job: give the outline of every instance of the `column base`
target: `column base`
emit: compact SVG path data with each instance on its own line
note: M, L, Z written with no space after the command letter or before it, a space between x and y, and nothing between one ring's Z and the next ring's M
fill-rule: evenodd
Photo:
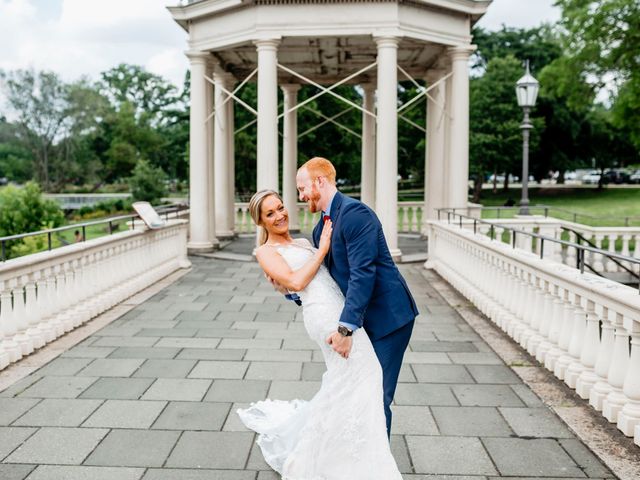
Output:
M224 231L216 231L216 238L221 241L226 241L233 240L236 236L236 234L232 231L226 231L222 230Z
M640 424L640 402L630 402L625 404L618 416L617 427L625 436L632 437L634 434L635 427Z
M566 355L561 355L557 360L554 367L554 374L558 379L563 380L565 379L565 374L567 369L569 365L573 360L572 356Z
M565 377L564 381L570 388L575 389L577 384L577 380L584 370L586 368L582 364L577 361L575 361L570 365L565 373Z
M544 365L546 369L552 372L554 371L555 364L559 357L563 355L565 352L558 348L553 348L544 356Z
M598 381L590 391L589 403L592 407L598 411L602 411L604 401L612 390L612 387L607 383L603 381Z
M598 381L599 377L595 373L594 371L589 369L582 372L577 380L576 385L576 392L581 398L586 400L590 399L590 392Z
M612 423L617 423L618 419L618 415L624 406L628 401L627 397L623 394L621 390L617 389L613 389L613 390L607 397L603 402L603 406L602 413L607 420Z
M640 446L640 425L635 426L635 430L634 443L639 446Z
M216 242L187 242L187 249L188 253L209 253L214 251L219 248L219 244L216 239Z
M538 345L535 355L537 361L544 365L545 363L545 358L546 356L552 348L553 346L550 342L546 341L543 341L542 343Z

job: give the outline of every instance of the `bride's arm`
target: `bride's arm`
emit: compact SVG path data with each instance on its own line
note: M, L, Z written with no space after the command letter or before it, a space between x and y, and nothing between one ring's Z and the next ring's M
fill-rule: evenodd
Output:
M293 271L281 255L271 246L264 245L256 250L256 257L260 265L266 274L278 283L291 291L297 292L303 290L310 282L316 274L329 250L332 227L331 222L327 221L324 225L318 249L314 254L300 269Z

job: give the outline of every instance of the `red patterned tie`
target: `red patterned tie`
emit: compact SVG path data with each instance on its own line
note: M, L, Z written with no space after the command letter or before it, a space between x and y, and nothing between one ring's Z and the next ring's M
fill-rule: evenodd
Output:
M325 214L324 216L323 214L323 223L325 223L332 218L330 216Z

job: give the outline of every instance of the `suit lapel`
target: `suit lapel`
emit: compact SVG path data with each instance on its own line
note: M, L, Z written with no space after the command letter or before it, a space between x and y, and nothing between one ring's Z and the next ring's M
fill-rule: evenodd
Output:
M330 215L333 225L332 246L335 240L335 236L338 229L340 217L340 212L344 197L339 191L336 193L331 205L331 210ZM331 270L330 266L332 261L332 248L331 248L325 258L325 262L328 269Z

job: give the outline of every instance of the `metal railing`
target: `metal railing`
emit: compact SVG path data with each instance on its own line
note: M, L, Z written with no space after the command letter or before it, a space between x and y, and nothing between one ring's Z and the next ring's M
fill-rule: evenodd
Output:
M531 232L527 232L514 227L457 213L453 209L443 208L437 209L438 215L438 219L441 220L441 214L446 214L448 224L458 224L461 229L466 224L462 221L465 220L467 225L473 223L473 233L478 234L478 224L489 225L489 236L492 240L496 240L496 227L512 233L511 234L511 240L512 248L516 249L516 235L522 235L539 240L539 255L541 259L544 258L544 246L545 242L555 243L568 248L576 248L577 263L576 267L582 274L587 266L585 260L585 253L589 252L601 255L613 261L622 261L637 265L640 265L640 259L611 252L610 251L559 239ZM640 295L640 284L638 291Z
M593 221L604 221L609 222L619 220L625 227L629 227L631 222L636 222L640 223L640 216L627 216L617 219L613 219L610 217L600 217L577 212L567 209L559 207L542 204L529 205L530 212L537 211L546 218L550 216L554 212L558 212L567 216L575 223L581 218ZM496 218L501 218L502 212L511 212L520 210L520 206L483 206L480 208L482 212L487 212L496 211ZM454 208L448 210L460 210L460 208Z
M107 225L107 234L110 235L115 232L114 225L131 222L131 228L133 228L136 220L141 218L136 212L132 214L116 216L88 222L78 223L67 225L60 227L33 232L23 233L4 237L0 237L0 260L3 262L7 260L7 246L8 242L25 239L25 238L42 236L46 235L47 239L47 246L46 250L50 251L54 248L53 243L54 236L66 231L73 230L81 233L81 237L78 241L86 241L87 237L87 228L99 225ZM170 205L154 207L157 212L167 220L172 213L176 213L189 209L188 205L182 204L174 204Z

